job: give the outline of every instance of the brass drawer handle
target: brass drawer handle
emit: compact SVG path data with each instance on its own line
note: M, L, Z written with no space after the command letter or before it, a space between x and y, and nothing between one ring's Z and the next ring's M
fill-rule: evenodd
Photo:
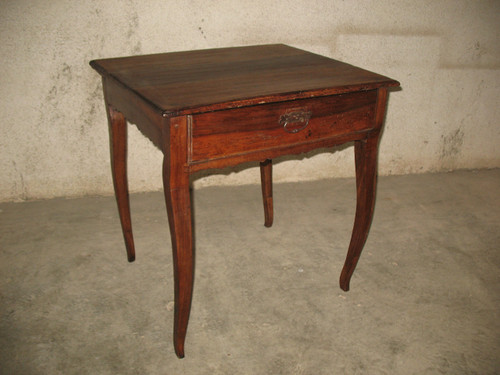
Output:
M308 126L309 120L311 118L312 112L306 109L291 109L284 114L280 116L279 122L283 127L286 132L292 133L296 133L304 129Z

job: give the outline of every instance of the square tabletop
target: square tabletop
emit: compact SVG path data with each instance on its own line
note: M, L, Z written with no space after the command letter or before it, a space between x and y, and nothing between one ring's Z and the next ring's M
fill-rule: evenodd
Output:
M216 110L351 92L376 89L382 87L399 86L398 82L389 78L339 61L281 44L252 46L166 53L95 60L89 64L104 77L109 77L120 83L167 116L200 113Z

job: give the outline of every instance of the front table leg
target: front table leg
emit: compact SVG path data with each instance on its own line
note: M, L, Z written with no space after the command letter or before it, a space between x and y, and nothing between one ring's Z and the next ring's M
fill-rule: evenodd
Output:
M345 263L340 276L340 288L348 292L350 280L358 261L367 238L373 214L375 199L377 172L377 161L378 135L368 139L355 141L356 187L357 185L357 202L354 225L351 239Z
M163 173L164 192L169 222L173 256L175 301L174 316L174 347L178 358L184 358L184 346L191 305L194 274L194 259L192 229L192 220L191 199L189 185L189 173L185 170L187 150L186 141L186 118L173 118L170 125L164 133L164 150Z
M127 125L125 117L121 112L114 110L111 106L107 105L107 111L109 128L112 174L115 192L121 225L127 252L128 261L131 262L135 260L135 253L131 222L127 176Z

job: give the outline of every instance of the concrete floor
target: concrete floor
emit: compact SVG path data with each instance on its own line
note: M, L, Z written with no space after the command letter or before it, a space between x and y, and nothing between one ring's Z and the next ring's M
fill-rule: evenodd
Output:
M259 186L203 188L195 191L196 277L192 310L186 345L186 359L176 359L172 346L173 295L170 241L162 193L135 194L131 196L137 260L131 264L127 263L113 196L0 204L0 374L373 374L500 374L500 170L380 178L377 204L372 229L348 293L339 290L338 281L350 236L355 204L353 178L275 185L275 226L264 228Z

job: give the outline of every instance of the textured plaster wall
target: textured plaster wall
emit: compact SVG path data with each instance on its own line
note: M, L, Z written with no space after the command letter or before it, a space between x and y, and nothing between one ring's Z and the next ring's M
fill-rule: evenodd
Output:
M107 127L99 76L87 65L90 59L136 54L268 43L284 43L349 62L399 80L403 86L401 91L391 93L379 164L381 174L415 173L463 168L500 167L499 85L500 81L500 2L460 0L352 1L320 0L273 1L267 0L245 1L124 1L0 0L0 201L92 194L110 194L112 190L109 164ZM353 147L345 147L334 152L309 154L303 159L277 160L274 181L302 180L353 175ZM161 154L132 126L129 133L129 178L131 191L161 189ZM259 173L255 168L239 171L226 170L217 175L195 177L195 185L258 183Z

